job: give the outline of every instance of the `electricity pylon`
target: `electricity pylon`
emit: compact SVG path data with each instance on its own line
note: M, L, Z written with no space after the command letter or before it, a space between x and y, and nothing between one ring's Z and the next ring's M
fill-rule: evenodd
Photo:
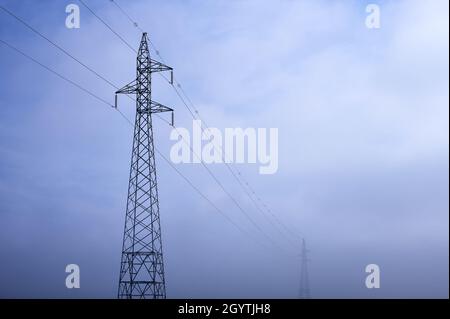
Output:
M137 70L136 79L116 92L116 108L117 106L117 94L136 94L136 111L127 202L118 293L118 298L166 298L163 256L160 221L157 182L151 113L172 112L172 123L174 110L151 100L151 75L155 72L170 71L172 80L172 68L151 59L147 41L147 34L143 33L137 56Z
M307 265L308 261L307 254L310 251L306 249L306 244L304 239L302 239L302 243L301 262L300 283L300 298L306 299L310 298L310 293L309 282Z

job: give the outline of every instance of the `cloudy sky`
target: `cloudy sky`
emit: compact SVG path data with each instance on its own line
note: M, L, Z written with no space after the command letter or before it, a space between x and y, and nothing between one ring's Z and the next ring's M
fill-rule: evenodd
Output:
M257 164L235 164L266 205L291 232L279 232L263 217L224 166L216 163L209 167L276 245L260 234L200 164L180 164L176 167L247 233L243 234L208 204L159 156L157 163L168 298L239 297L297 298L299 294L300 254L299 238L305 238L310 252L309 274L313 298L448 297L449 191L449 85L448 0L371 1L381 9L381 29L368 29L365 24L367 1L268 0L198 1L117 1L147 32L208 125L219 128L279 128L279 169L274 175L259 175ZM0 297L78 297L115 298L117 290L133 128L116 112L0 43ZM0 0L2 4L118 86L125 85L135 77L135 54L81 5L81 29L65 28L67 1ZM83 68L0 10L0 38L29 54L112 103L115 90ZM84 0L134 47L139 45L140 31L108 0ZM153 91L155 100L176 109L176 125L192 129L192 118L169 85L156 76ZM169 139L171 127L156 118L154 132L157 148L167 157L174 142ZM75 263L81 267L81 289L65 288L65 265ZM365 288L365 265L377 263L381 270L381 289ZM134 104L123 96L119 106L128 118L134 118Z

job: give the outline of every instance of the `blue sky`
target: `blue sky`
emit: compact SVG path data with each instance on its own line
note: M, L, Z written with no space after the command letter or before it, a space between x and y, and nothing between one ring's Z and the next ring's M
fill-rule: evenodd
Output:
M380 1L381 29L370 30L365 27L365 6L371 1L217 1L119 1L149 34L205 120L213 127L277 127L279 131L279 171L273 175L258 175L258 165L237 165L258 193L289 228L306 239L311 252L310 275L312 295L319 298L340 297L448 297L448 126L448 1ZM3 257L0 269L0 297L97 297L112 298L116 296L132 136L132 129L116 112L0 44L0 251ZM288 253L273 247L266 250L238 231L208 205L161 159L157 158L159 189L168 297L298 297L299 263L298 252L266 222L222 165L212 165L212 170L252 216ZM1 1L1 3L120 87L135 78L135 55L81 6L81 29L70 30L65 27L65 7L70 1ZM59 52L4 13L0 11L0 37L112 102L114 90ZM181 164L177 167L234 220L263 243L263 239L199 164ZM109 1L91 0L87 3L137 48L140 34ZM155 78L154 99L175 109L177 126L190 128L192 124L189 114L166 83ZM168 156L172 143L169 139L170 127L156 118L154 131L157 147ZM367 290L364 285L366 264L377 263L381 269L381 289ZM65 289L65 265L72 263L81 265L81 289ZM119 106L129 118L133 118L134 105L122 97Z

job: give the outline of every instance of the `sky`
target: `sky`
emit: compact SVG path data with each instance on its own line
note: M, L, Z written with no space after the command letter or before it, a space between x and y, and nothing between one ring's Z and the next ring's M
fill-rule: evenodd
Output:
M279 168L275 175L259 175L258 164L235 164L276 217L291 231L279 233L255 207L223 164L210 164L210 169L276 245L266 239L246 218L200 164L177 164L177 168L247 233L240 232L196 193L160 156L156 158L167 293L168 298L299 298L300 238L305 238L309 253L309 276L312 298L448 298L449 250L449 85L448 0L355 1L309 0L117 1L150 37L207 124L219 128L279 128ZM23 57L0 43L0 298L116 298L117 292L133 129L117 112ZM77 1L0 0L4 6L121 88L135 77L135 54ZM60 52L0 10L0 37L113 104L115 90ZM134 47L138 48L141 32L108 0L84 0ZM176 126L192 129L192 117L166 82L156 76L153 85L153 99L175 109ZM162 120L154 119L155 146L167 157L174 142L169 139L171 128ZM378 3L381 12L380 29L368 29L365 24L367 4ZM74 263L80 266L80 289L66 289L65 266ZM66 4L80 4L80 29L66 29ZM376 263L380 268L380 289L366 289L366 265ZM118 108L130 119L134 118L135 105L121 95Z

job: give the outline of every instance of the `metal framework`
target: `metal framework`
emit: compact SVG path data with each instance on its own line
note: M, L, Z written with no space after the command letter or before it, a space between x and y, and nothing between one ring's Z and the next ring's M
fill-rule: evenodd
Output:
M310 293L309 282L307 265L308 261L307 254L310 251L306 249L306 244L304 239L302 239L302 244L301 263L300 284L300 298L302 298L306 299L310 298Z
M172 68L151 59L147 41L147 34L143 33L137 56L137 70L136 79L116 92L116 108L117 106L117 94L136 94L136 111L132 152L127 201L118 293L118 298L149 298L158 299L166 297L165 281L161 233L154 146L151 114L171 111L173 120L173 109L160 104L151 100L151 75L155 72L170 71L172 77Z

